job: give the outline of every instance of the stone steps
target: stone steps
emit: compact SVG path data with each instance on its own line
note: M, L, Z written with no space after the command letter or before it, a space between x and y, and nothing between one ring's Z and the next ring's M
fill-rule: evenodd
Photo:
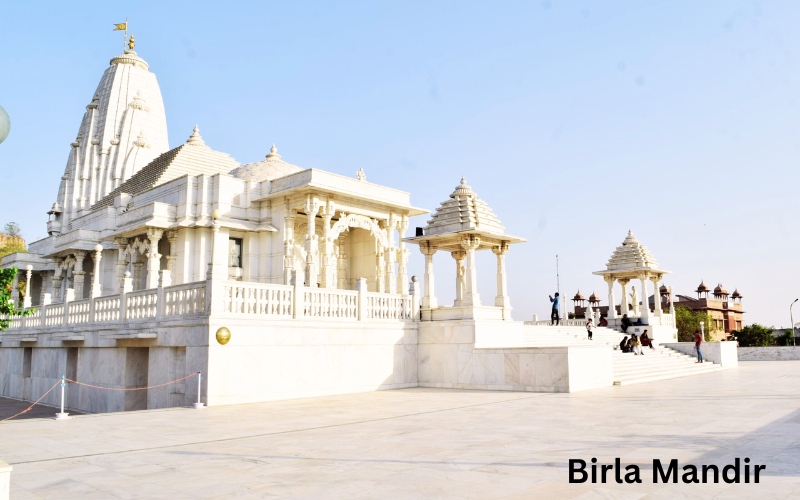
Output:
M647 347L643 348L644 356L636 356L632 353L622 353L617 346L624 336L621 331L602 327L595 328L592 341L588 339L585 327L579 326L534 326L527 330L524 337L526 346L539 347L601 345L605 344L613 347L613 375L614 385L626 385L663 380L706 373L720 369L719 365L708 362L697 365L695 358L666 347L658 347L654 349Z

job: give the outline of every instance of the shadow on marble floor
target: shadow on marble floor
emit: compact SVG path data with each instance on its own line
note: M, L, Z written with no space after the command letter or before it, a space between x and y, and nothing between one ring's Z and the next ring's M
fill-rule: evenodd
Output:
M32 402L0 397L0 420L10 417L24 410L30 406ZM60 411L59 408L38 404L30 410L12 419L15 420L45 418L53 418L56 412ZM69 410L70 415L83 415L81 413Z

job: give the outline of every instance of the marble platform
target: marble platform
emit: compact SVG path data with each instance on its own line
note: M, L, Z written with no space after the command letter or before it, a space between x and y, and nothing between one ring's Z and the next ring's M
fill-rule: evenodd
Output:
M568 394L517 393L428 389L407 389L203 409L172 409L80 416L71 421L29 420L0 424L0 459L12 465L11 488L12 499L69 498L116 499L120 498L181 499L211 498L370 499L601 499L800 499L800 438L797 433L800 409L800 361L742 363L738 370L722 370L694 377ZM597 457L600 463L610 463L617 456L625 463L647 465L654 458L673 458L693 464L727 464L735 457L746 457L767 466L761 484L718 485L650 484L567 484L567 460Z

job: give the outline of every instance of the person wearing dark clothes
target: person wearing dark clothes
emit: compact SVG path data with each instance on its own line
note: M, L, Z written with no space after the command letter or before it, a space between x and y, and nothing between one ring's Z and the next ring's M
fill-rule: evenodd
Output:
M627 331L628 327L632 325L632 321L628 318L627 314L624 314L622 319L621 322L621 326L623 333L627 333Z
M601 317L599 321L599 326L602 327L606 327L608 326L608 322L605 317Z
M631 351L630 350L628 343L628 338L626 334L625 336L619 345L620 349L623 353L627 353Z
M558 291L553 298L553 296L549 296L550 300L552 304L551 317L551 325L558 325L560 320L559 315L559 307L560 299Z
M703 358L701 350L701 344L703 340L702 335L700 331L696 331L694 335L695 346L698 358L697 364L698 363L703 363Z
M647 330L644 330L643 334L641 335L640 340L643 348L644 347L648 347L648 346L652 349L654 349L654 345L653 345L652 341L647 334Z

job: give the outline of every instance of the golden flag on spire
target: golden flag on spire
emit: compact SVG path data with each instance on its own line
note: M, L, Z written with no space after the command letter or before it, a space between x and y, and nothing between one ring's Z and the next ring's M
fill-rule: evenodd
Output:
M114 24L115 28L113 31L124 30L128 29L127 28L127 23L123 23L119 24Z

